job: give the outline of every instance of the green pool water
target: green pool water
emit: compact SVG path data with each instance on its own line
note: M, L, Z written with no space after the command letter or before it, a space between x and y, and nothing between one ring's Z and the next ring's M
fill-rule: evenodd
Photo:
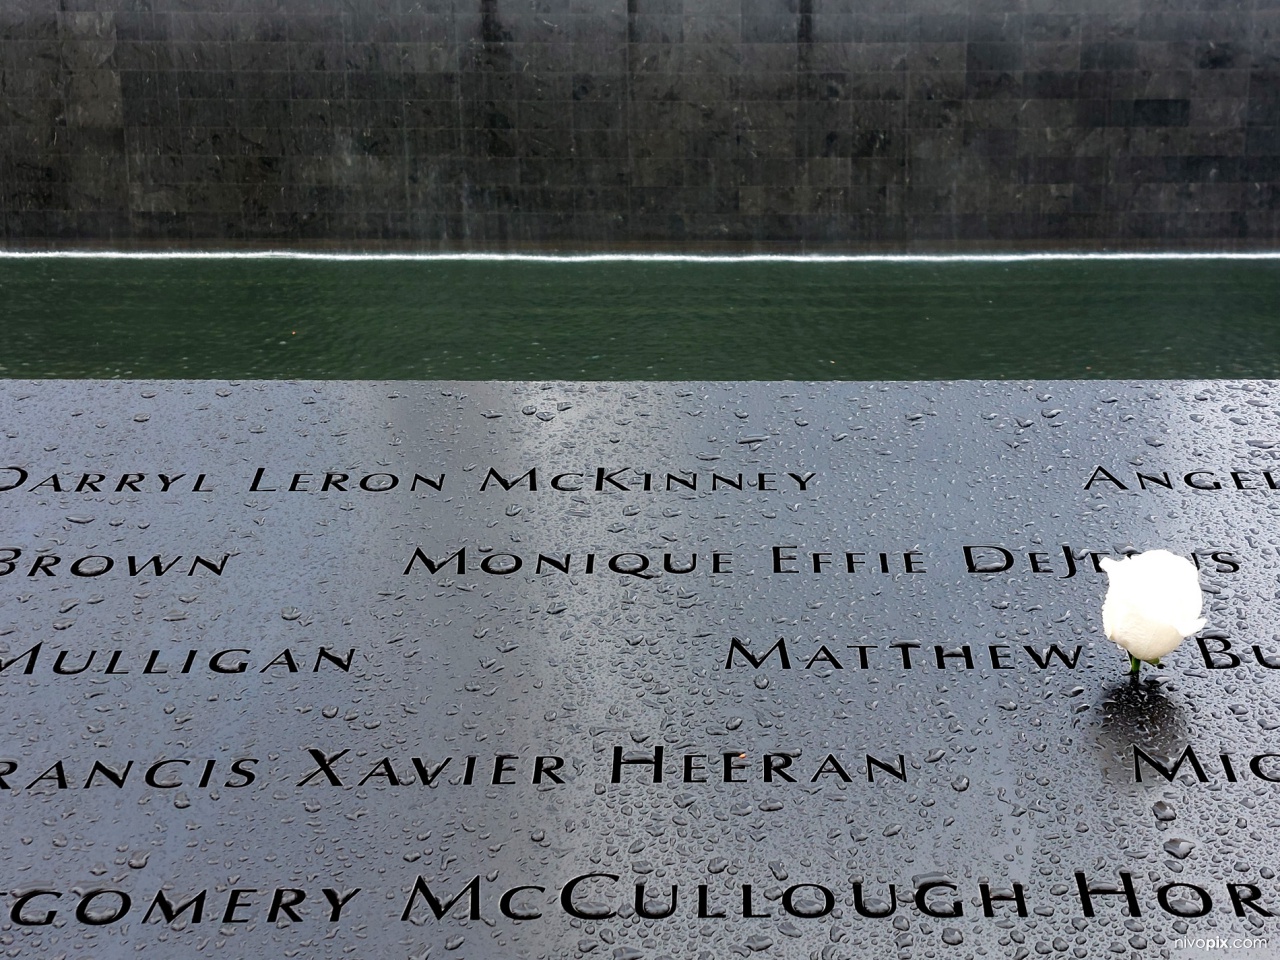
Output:
M1280 372L1280 263L1269 261L1137 261L882 263L767 263L184 260L22 260L0 260L0 377L135 378L750 379L1151 378L1277 377Z

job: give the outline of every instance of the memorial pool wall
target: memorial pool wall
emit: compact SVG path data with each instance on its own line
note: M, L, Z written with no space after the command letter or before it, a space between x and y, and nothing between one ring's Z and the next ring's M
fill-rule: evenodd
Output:
M440 250L695 249L814 251L1024 248L1258 249L1275 247L1280 156L1280 9L1268 2L927 0L277 0L265 4L228 0L9 0L0 11L0 239L7 247L296 245Z

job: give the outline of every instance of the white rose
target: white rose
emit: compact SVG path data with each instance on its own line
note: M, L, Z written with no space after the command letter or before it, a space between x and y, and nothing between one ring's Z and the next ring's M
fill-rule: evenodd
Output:
M1138 673L1143 661L1158 666L1160 658L1177 648L1183 640L1204 627L1206 621L1201 617L1202 595L1196 567L1187 559L1160 548L1120 560L1105 558L1099 563L1110 579L1102 611L1105 635L1130 654L1131 673Z

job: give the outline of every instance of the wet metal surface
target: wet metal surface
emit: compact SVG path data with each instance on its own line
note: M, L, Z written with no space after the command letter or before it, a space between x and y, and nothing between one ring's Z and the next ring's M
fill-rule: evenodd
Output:
M1280 900L1280 677L1276 622L1279 467L1274 385L1258 382L855 383L127 382L8 381L0 386L0 700L6 737L0 758L1 942L21 956L456 957L479 958L1191 956L1183 940L1216 937L1274 942ZM1101 635L1102 556L1161 547L1197 560L1209 626L1133 683L1123 653Z

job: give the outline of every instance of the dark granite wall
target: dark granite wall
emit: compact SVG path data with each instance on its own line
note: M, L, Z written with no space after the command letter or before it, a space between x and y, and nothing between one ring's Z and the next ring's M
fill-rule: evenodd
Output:
M0 0L0 234L9 247L42 245L266 242L463 249L747 246L836 250L1062 246L1257 248L1277 245L1280 171L1280 0Z

